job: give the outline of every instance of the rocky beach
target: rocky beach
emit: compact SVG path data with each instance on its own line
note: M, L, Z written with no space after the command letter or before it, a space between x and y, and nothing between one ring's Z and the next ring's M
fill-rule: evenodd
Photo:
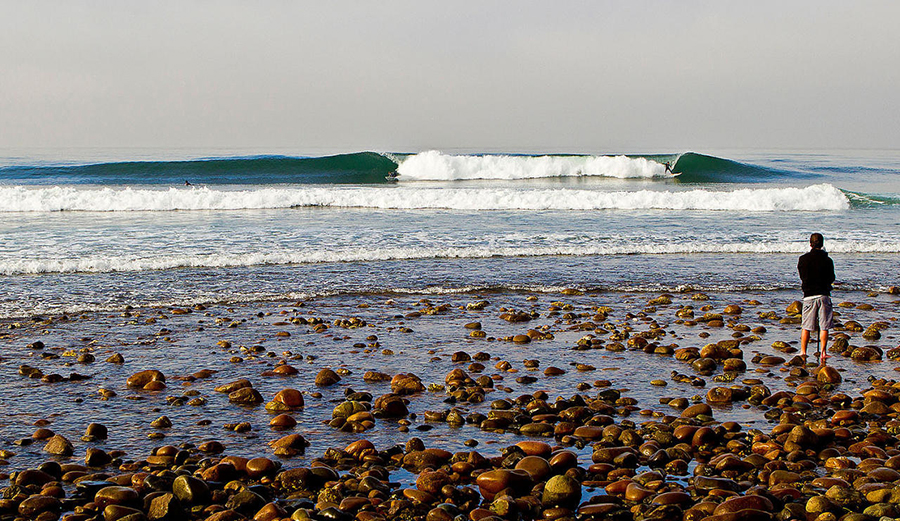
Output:
M709 292L631 293L500 291L451 295L363 294L226 305L165 306L4 320L0 330L3 416L0 420L0 518L79 521L328 519L333 520L423 519L429 521L546 519L683 520L872 520L900 518L900 441L897 318L900 313L900 289L891 286L882 292L840 292L827 367L798 357L799 319L794 292L722 293Z
M74 2L3 2L0 18L0 521L900 521L900 96L898 2L485 2ZM801 335L802 306L821 309L830 334ZM829 293L834 305L834 326L826 320Z

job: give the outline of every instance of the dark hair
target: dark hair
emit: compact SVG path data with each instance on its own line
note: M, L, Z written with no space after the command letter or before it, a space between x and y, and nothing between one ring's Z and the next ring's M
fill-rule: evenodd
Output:
M813 233L810 237L810 244L811 248L822 249L824 242L824 237L819 233Z

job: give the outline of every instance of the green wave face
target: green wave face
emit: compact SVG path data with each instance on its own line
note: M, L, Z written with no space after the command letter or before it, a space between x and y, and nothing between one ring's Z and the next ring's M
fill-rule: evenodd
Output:
M796 173L790 173L773 169L742 163L726 159L691 152L687 152L679 157L672 170L682 173L678 179L680 182L699 183L743 183L766 182L778 178L788 176L796 177Z
M136 184L206 184L283 184L291 183L310 184L364 184L387 183L386 176L397 168L397 164L387 156L372 152L363 152L323 157L301 158L278 156L267 156L175 161L120 162L69 166L21 166L0 168L0 180L36 184L96 184L113 185Z
M900 206L900 198L894 197L870 194L845 190L842 191L850 201L851 207L856 208L874 208L894 206Z

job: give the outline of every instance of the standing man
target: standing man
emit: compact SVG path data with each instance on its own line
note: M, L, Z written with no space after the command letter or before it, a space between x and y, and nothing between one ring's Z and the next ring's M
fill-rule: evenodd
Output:
M819 331L820 347L820 363L825 364L828 335L828 331L833 325L833 314L830 294L835 277L833 262L823 249L824 237L819 233L813 233L810 237L810 251L799 258L798 269L804 298L802 308L801 356L806 356L811 331Z

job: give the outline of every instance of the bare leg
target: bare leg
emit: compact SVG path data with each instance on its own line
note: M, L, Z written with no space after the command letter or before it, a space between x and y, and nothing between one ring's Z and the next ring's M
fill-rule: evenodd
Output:
M819 342L820 340L820 344L821 360L823 364L827 357L826 353L826 349L828 340L828 330L824 330L820 332Z
M801 356L807 356L807 347L809 342L810 336L810 331L805 329L801 329Z

